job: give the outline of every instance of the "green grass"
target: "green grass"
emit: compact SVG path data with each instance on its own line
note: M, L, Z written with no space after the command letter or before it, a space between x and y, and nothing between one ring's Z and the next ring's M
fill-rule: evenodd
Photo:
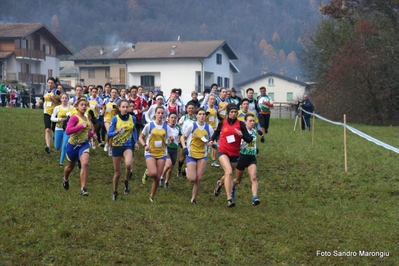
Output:
M121 192L117 202L111 201L113 168L110 157L98 148L91 153L88 187L90 197L79 197L79 174L75 168L70 177L70 191L65 191L61 186L62 168L58 168L59 152L53 150L50 156L44 152L43 114L41 110L31 110L0 108L0 136L2 143L0 150L0 265L255 265L399 265L399 247L395 243L399 236L398 200L399 196L398 155L348 132L348 172L344 172L343 128L316 120L315 144L312 148L310 132L293 132L294 119L272 119L266 144L259 144L258 171L260 206L251 206L250 182L247 175L237 189L236 208L227 208L224 190L218 198L213 196L213 189L223 170L207 167L196 207L190 204L191 184L184 178L172 178L170 190L158 189L155 205L149 202L150 182L144 187L139 180L145 168L142 148L135 156L134 179L131 183L131 193L125 197ZM352 126L395 147L399 147L398 127ZM390 257L336 257L333 251L389 251ZM315 256L318 250L331 252L331 256Z

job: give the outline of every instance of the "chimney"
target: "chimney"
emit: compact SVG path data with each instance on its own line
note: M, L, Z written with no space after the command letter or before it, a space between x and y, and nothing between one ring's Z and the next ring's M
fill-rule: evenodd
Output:
M135 44L132 44L132 51L135 52L136 51L135 46Z
M172 46L171 55L175 55L176 53L175 48L176 50L176 46Z
M100 55L103 55L104 51L103 47L101 47L100 50Z
M265 74L269 71L265 68L262 69L262 74Z
M284 75L284 71L282 70L280 70L280 75Z

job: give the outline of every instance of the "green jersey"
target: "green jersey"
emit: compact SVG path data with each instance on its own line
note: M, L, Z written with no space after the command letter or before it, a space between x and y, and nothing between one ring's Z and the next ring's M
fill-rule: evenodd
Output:
M244 155L256 155L257 150L256 141L257 135L256 137L256 132L253 128L252 130L248 130L248 132L253 138L253 139L251 143L248 143L243 140L242 140L240 149L240 153Z

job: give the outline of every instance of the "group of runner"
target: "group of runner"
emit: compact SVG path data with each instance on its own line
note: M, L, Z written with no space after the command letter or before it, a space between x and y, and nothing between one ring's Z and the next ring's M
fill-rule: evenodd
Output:
M132 173L134 151L139 149L139 143L143 148L147 168L142 178L142 183L146 185L148 177L152 179L152 185L149 200L154 203L157 189L160 185L169 188L173 167L178 162L177 176L184 175L193 185L191 199L191 204L197 204L197 198L205 171L209 151L212 159L211 166L218 167L217 157L224 173L219 181L213 195L219 196L223 185L225 188L228 207L234 207L236 187L241 181L245 169L247 168L252 184L252 204L256 207L260 202L258 195L256 155L258 151L256 143L258 133L264 141L270 117L270 110L273 106L273 100L263 95L259 104L252 97L253 89L246 90L248 98L241 99L238 103L232 103L227 96L227 88L219 89L215 83L206 94L202 103L198 103L196 91L192 95L193 99L184 106L179 94L173 89L167 101L161 91L156 91L152 98L145 98L142 86L132 86L129 91L116 89L108 83L103 86L90 86L86 88L79 85L75 86L75 96L68 98L67 94L58 91L56 87L57 81L50 77L47 82L47 88L39 104L43 103L45 131L46 152L50 153L51 132L52 128L51 122L55 123L54 134L54 146L57 150L61 149L60 166L67 160L62 181L64 189L69 190L69 176L76 163L80 171L81 186L80 195L88 196L86 185L87 183L90 148L94 149L99 146L104 146L104 150L112 157L114 169L112 199L117 201L119 178L124 178L124 194L130 193L129 183ZM269 117L262 115L266 110L265 105L269 108ZM121 169L123 157L125 169ZM234 169L236 174L233 179Z

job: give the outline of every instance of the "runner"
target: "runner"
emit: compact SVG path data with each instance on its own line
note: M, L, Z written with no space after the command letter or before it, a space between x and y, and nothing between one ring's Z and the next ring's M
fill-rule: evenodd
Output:
M205 112L206 110L206 116L205 121L211 126L213 130L216 130L218 123L218 108L216 104L216 97L213 93L208 96L208 101L209 102L204 105ZM212 161L211 166L214 167L220 167L220 165L216 162L217 152L218 154L218 149L211 149L211 155ZM215 140L215 144L217 147L217 140Z
M56 123L55 129L54 146L55 150L60 150L63 146L64 140L64 136L66 139L66 134L63 126L64 122L67 118L71 111L72 111L73 107L68 104L68 96L66 93L62 93L61 96L61 104L55 107L52 114L51 119L52 122ZM60 157L60 160L59 165L62 166L64 161L65 155L64 153L64 155ZM65 152L65 149L62 149L62 152Z
M170 114L169 112L168 123L168 127L172 135L174 140L172 143L168 143L167 145L168 153L164 169L161 178L160 182L160 186L165 186L165 189L169 189L171 173L175 164L177 160L179 143L180 137L182 135L182 131L181 126L177 124L177 115L175 112L171 112Z
M167 124L163 122L163 118L165 111L164 107L161 106L156 108L155 113L155 120L147 124L140 135L139 140L145 151L144 153L146 162L147 170L144 174L142 179L142 183L146 184L147 177L153 178L153 181L150 196L150 201L154 203L154 197L157 189L159 185L160 178L162 174L164 168L167 155L167 150L166 143L169 141L171 144L173 141L173 136L168 129Z
M124 193L128 195L130 191L128 182L131 173L133 153L132 144L134 141L135 145L135 149L138 150L137 136L135 126L136 118L128 113L129 105L128 100L123 99L118 102L118 106L119 114L118 114L112 118L108 133L108 138L112 139L112 153L114 170L113 183L113 190L112 200L116 200L118 196L118 185L119 179L121 175L121 162L123 157L125 163L124 188Z
M257 164L256 155L258 151L256 144L256 132L254 128L255 124L255 115L251 113L245 114L245 121L246 127L249 133L253 139L251 143L247 143L242 140L240 150L240 157L238 162L236 166L236 178L233 180L232 197L234 199L236 195L236 187L241 181L246 167L248 169L248 173L250 177L252 185L252 202L253 206L259 205L260 201L257 195L258 191L257 172Z
M186 107L186 114L182 116L179 120L179 126L180 124L184 133L184 128L193 121L196 121L196 117L194 111L195 106L191 103L188 103ZM180 148L181 146L179 158L178 167L177 177L181 176L181 175L185 176L186 175L185 171L185 167L184 169L183 166L186 156L183 152L182 145L180 142Z
M56 95L56 91L55 87L56 81L53 77L49 77L47 80L47 88L44 93L43 97L37 104L38 108L42 103L43 105L44 114L45 136L45 143L46 141L45 151L50 154L51 132L52 124L51 120L51 116L54 109L59 100L58 96Z
M104 123L105 128L108 135L111 120L117 113L117 104L119 100L118 97L118 89L116 88L111 88L110 93L111 96L107 99L105 101L103 105ZM111 140L109 137L104 147L104 151L107 152L109 156L112 156L112 147Z
M196 121L189 124L185 127L181 140L182 145L184 154L188 157L186 159L187 171L187 178L190 182L194 183L192 191L191 202L193 204L197 204L196 200L200 187L202 181L203 175L205 171L207 159L207 149L208 141L210 137L214 133L212 127L205 122L205 118L206 114L204 108L198 108L196 111Z
M232 188L232 175L239 158L240 152L241 139L248 143L252 143L252 136L248 132L244 123L238 120L237 119L237 106L234 104L229 104L226 109L227 111L227 118L223 120L219 123L217 128L212 136L210 144L213 145L215 140L220 136L219 155L219 161L224 171L224 174L221 179L217 182L217 186L213 194L217 197L220 194L222 186L225 185L226 194L228 207L234 207L235 205L231 196Z
M76 102L74 106L78 112L71 116L68 122L66 129L66 134L70 136L67 146L66 150L66 154L68 163L64 169L63 186L65 190L69 190L69 176L74 167L76 163L79 159L81 163L80 178L81 184L80 195L84 196L88 196L87 187L86 189L88 174L88 167L89 163L90 151L89 138L92 137L96 138L96 136L90 129L90 121L85 116L87 105L87 101L86 97L80 97Z

